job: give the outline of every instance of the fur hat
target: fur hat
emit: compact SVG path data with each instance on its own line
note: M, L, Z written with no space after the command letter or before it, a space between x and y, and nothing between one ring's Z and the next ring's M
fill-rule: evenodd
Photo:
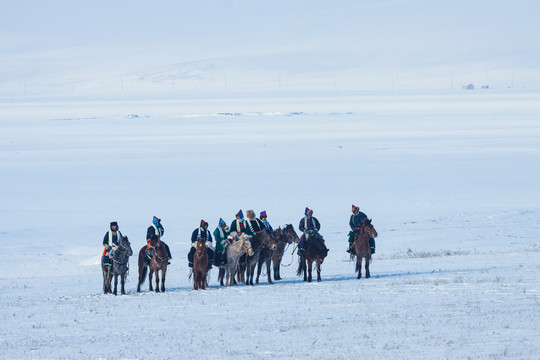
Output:
M246 213L247 217L248 216L250 215L255 216L255 212L252 210L247 210Z
M219 226L222 227L227 225L225 221L221 218L219 220Z
M240 211L235 215L241 218L239 219L243 219L244 218L242 210L238 210Z
M208 224L206 221L202 220L201 219L200 226L202 228L209 225Z
M307 216L309 211L311 210L307 207L305 209L305 215Z
M161 219L160 219L155 216L153 218L153 224L157 226L160 224Z
M360 210L359 207L358 207L353 204L352 207L352 212L354 213Z
M267 218L267 214L266 211L262 211L260 214L260 219L262 219Z
M110 223L110 228L112 229L113 226L117 226L117 230L118 229L118 225L116 221L114 221Z

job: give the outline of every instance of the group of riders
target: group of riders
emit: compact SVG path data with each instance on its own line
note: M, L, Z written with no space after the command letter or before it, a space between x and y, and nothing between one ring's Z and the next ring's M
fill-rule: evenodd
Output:
M221 218L212 235L208 229L209 224L205 220L201 220L199 227L193 231L191 238L192 245L188 254L189 267L192 267L196 246L199 239L204 239L207 249L209 269L214 265L218 266L225 265L227 260L226 253L226 247L239 239L241 235L245 234L252 237L261 232L267 230L273 233L273 229L268 221L266 211L261 212L257 219L253 210L247 210L245 219L241 209L236 215L230 226ZM305 250L307 240L311 237L316 237L325 242L320 232L320 222L313 215L313 210L306 207L303 218L299 221L299 229L302 233L298 246L298 255L302 256ZM105 266L112 263L113 254L122 235L116 222L110 222L110 230L105 235L103 239L104 250L102 256L102 261ZM149 240L155 235L159 236L161 243L166 248L169 262L172 258L169 247L162 239L164 230L160 219L154 216L151 226L148 227L146 236L147 246L145 261L149 262L153 255ZM354 255L354 232L360 228L367 217L357 206L352 205L352 213L349 223L351 230L349 234L347 252ZM371 253L375 253L375 240L370 237L369 242ZM213 245L213 238L215 238L215 249Z

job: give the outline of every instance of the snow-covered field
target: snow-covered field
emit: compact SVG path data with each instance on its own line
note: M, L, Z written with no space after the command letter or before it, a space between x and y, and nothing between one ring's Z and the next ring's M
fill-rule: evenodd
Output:
M184 98L180 100L15 100L0 102L0 186L2 190L0 213L0 241L3 251L0 272L0 359L68 358L241 358L348 359L353 357L408 359L540 359L540 190L540 94L510 90L437 93L284 93ZM296 259L288 248L282 271L283 280L273 285L219 287L213 270L208 291L192 291L186 259L191 231L205 218L213 230L221 216L229 223L238 209L267 210L271 225L298 224L306 205L314 210L331 251L323 266L322 283L304 283L295 275ZM154 215L161 218L173 256L164 294L136 293L136 258L132 257L127 296L102 295L99 262L101 243L110 221L117 221L136 251L145 243L145 231ZM354 203L371 217L379 235L369 279L355 280L354 268L345 251L350 207Z

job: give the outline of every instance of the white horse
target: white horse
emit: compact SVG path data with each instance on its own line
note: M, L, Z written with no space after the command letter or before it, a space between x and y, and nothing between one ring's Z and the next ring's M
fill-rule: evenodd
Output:
M244 234L240 236L239 240L228 246L227 245L226 252L227 259L226 270L226 286L233 285L234 283L234 277L238 267L240 257L246 253L251 257L254 253L248 235Z

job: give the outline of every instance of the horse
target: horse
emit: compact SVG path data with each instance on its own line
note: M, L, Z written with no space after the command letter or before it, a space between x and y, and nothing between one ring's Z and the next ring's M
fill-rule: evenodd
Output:
M303 254L299 258L299 265L297 271L297 275L301 276L303 273L304 279L302 280L310 282L312 281L312 266L314 261L316 263L317 277L317 281L320 282L321 278L320 271L321 273L321 265L328 253L329 249L325 245L322 238L318 233L314 235L310 235L306 241L305 250Z
M264 229L259 232L250 239L251 244L253 249L253 255L247 256L246 261L246 277L245 281L246 285L254 285L253 280L255 271L255 267L258 263L260 258L261 251L265 248L272 252L278 247L272 237L271 233L268 229ZM266 254L267 258L271 258L271 252L270 255Z
M137 287L137 292L140 292L141 285L144 283L149 267L150 271L148 275L149 279L149 290L153 292L152 279L153 274L155 271L156 292L160 292L159 285L159 269L162 273L161 286L161 292L165 292L165 281L168 262L168 254L166 249L160 240L160 235L152 235L149 246L144 246L140 249L138 261L139 269L139 279ZM152 257L149 264L147 265L144 260L147 248L151 251Z
M273 236L276 241L277 245L277 250L273 252L272 260L273 264L274 280L281 280L280 271L280 267L283 256L287 246L292 243L299 243L299 238L294 229L293 225L287 224L283 229L279 228L273 232Z
M234 285L234 277L236 272L239 265L239 260L241 256L245 254L252 255L254 254L248 235L244 234L240 236L239 240L234 242L226 247L227 264L226 265L226 286Z
M366 259L365 260L365 268L366 278L370 277L369 265L371 258L371 250L369 244L369 239L377 237L377 232L371 223L371 219L365 219L362 224L360 228L354 232L354 240L353 244L355 251L356 257L356 266L355 270L358 274L357 279L361 279L361 274L362 258ZM351 254L351 260L355 255Z
M116 249L113 253L112 264L107 265L102 263L102 267L104 283L104 294L111 293L117 295L118 276L120 276L121 282L121 294L125 296L125 280L129 270L129 257L133 255L133 253L127 236L122 236ZM111 288L112 276L114 276L114 292Z
M206 238L200 238L197 240L196 247L196 251L194 255L193 262L193 270L194 285L193 289L196 290L201 289L205 289L206 285L207 275L208 257L206 245Z
M263 231L270 235L262 244L262 248L259 254L259 258L257 262L257 269L256 284L259 284L259 279L261 272L263 264L266 264L267 269L268 283L273 284L271 277L271 273L270 268L272 258L274 253L277 249L277 243L274 236L275 231L271 233L268 229ZM253 279L253 274L251 276Z

